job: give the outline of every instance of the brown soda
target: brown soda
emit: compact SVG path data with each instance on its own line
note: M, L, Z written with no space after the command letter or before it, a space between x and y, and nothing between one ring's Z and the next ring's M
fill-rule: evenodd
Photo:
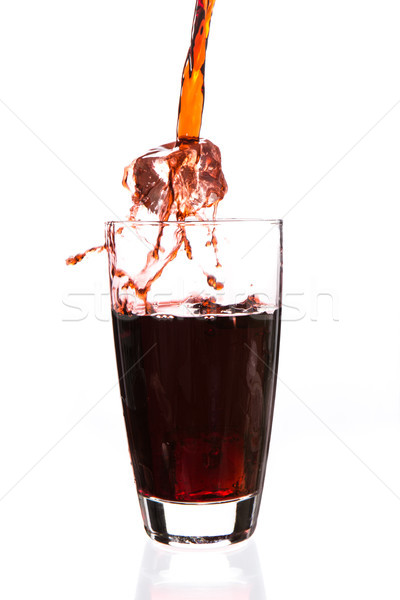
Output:
M233 499L257 493L262 487L271 430L278 358L280 311L242 314L223 314L210 316L199 307L197 315L192 317L173 317L169 315L124 315L112 311L113 326L122 401L129 447L138 490L142 495L171 501L202 502Z

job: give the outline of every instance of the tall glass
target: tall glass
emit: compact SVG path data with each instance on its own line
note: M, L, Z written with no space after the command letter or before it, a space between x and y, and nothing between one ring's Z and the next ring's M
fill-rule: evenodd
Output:
M152 539L168 544L229 544L247 539L255 530L263 486L271 431L277 374L280 328L282 272L282 222L278 220L230 220L211 221L160 222L111 222L106 224L106 243L109 259L113 327L122 402L130 452L145 529ZM158 257L153 253L161 234Z

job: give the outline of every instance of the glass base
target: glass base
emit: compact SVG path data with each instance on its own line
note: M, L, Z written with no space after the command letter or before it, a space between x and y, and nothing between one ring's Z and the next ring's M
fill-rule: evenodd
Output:
M206 503L190 503L172 502L150 497L145 497L139 494L139 500L146 533L154 540L171 546L211 544L221 546L225 546L248 539L254 531L256 524L259 506L260 494L256 494L229 501L222 501Z

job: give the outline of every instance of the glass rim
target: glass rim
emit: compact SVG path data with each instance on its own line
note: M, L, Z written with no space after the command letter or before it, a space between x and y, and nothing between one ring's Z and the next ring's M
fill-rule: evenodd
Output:
M174 225L172 226L181 225L215 225L229 223L265 223L271 225L277 225L282 226L283 219L248 218L238 218L221 218L200 220L196 219L190 219L182 221L170 220L136 220L113 220L104 222L106 226L115 225L121 226L126 225L142 226L149 225Z

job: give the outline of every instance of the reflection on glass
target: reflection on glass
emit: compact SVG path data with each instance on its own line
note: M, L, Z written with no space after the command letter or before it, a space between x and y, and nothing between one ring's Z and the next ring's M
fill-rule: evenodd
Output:
M261 569L256 544L252 540L240 546L223 549L218 548L196 549L172 549L157 545L149 541L145 547L137 588L135 600L266 600Z

